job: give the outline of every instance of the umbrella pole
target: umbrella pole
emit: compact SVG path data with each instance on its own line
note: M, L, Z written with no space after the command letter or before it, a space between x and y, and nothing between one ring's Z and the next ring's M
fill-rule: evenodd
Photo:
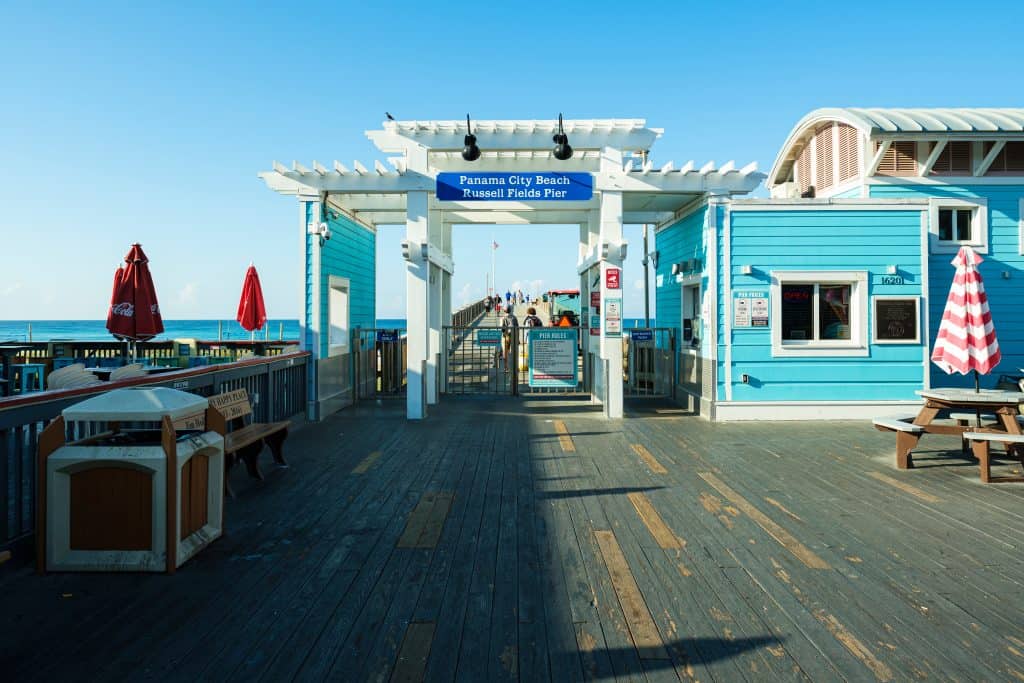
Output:
M975 392L980 394L979 378L979 374L977 370L973 370L975 382ZM980 408L976 408L976 427L980 429Z

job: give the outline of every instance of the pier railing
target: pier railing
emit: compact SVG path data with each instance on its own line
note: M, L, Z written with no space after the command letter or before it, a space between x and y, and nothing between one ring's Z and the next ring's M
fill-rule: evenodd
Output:
M189 359L204 359L224 362L236 360L252 353L261 356L273 356L292 351L298 346L298 341L280 340L274 341L256 340L165 340L139 343L135 350L137 359L164 365L177 364L184 368L195 363ZM27 348L19 353L14 362L30 362L51 364L58 359L89 364L113 364L119 361L124 362L128 352L126 343L113 340L89 341L57 341L17 342ZM51 365L46 371L54 369Z
M204 396L208 396L240 388L246 389L253 403L253 419L262 422L285 420L305 413L307 401L307 368L309 352L298 352L271 357L259 357L205 367L198 367L75 389L38 392L0 399L0 550L25 548L35 531L36 452L39 435L49 421L60 414L62 410L91 396L118 388L136 386L163 386Z
M481 299L462 308L452 314L451 326L456 327L463 327L471 325L479 319L486 311L486 299Z

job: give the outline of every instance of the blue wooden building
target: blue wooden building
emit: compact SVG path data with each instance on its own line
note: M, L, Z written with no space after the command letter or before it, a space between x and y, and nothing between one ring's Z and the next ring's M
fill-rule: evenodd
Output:
M933 386L967 385L969 378L947 376L928 359L955 269L949 263L961 245L970 245L985 258L981 268L1003 357L997 373L982 380L991 387L1000 373L1017 374L1024 365L1024 309L1019 305L1024 276L1024 109L816 109L795 125L767 176L770 199L738 198L710 193L658 229L657 309L659 322L678 329L678 398L714 420L866 418L920 403L914 391Z

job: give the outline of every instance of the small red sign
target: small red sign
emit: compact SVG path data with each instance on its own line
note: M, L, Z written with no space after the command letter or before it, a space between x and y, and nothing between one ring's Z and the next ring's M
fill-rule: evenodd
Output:
M590 305L592 308L599 309L600 305L600 291L592 291L590 294Z
M619 268L608 268L605 272L605 285L607 289L620 289L620 274L621 272Z

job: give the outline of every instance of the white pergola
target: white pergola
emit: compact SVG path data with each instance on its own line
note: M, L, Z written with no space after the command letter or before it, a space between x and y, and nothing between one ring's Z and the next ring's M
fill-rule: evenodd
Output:
M367 136L386 157L386 162L352 163L351 169L336 160L328 167L314 160L309 168L294 161L290 168L274 161L273 170L259 174L272 190L308 201L322 202L365 225L406 224L408 352L408 418L419 419L426 415L426 404L436 403L442 321L450 319L450 281L454 268L451 256L451 225L456 224L579 224L580 240L577 268L581 278L592 269L601 269L602 301L605 297L603 272L610 267L621 268L625 253L622 224L665 224L673 220L688 206L704 198L750 193L764 178L754 162L738 169L732 161L716 167L712 161L699 167L691 161L677 166L670 162L654 167L648 153L662 133L639 119L565 120L563 128L575 153L567 161L554 158L552 137L558 130L557 120L475 121L472 131L483 154L474 162L465 161L461 155L467 130L465 121L385 121L381 130L366 131ZM518 173L577 172L593 174L593 197L584 201L443 201L436 199L436 177L441 172L503 172ZM622 416L621 362L606 363L610 376L597 378L598 396L608 417ZM621 359L622 339L604 334L603 306L599 352L601 359Z

